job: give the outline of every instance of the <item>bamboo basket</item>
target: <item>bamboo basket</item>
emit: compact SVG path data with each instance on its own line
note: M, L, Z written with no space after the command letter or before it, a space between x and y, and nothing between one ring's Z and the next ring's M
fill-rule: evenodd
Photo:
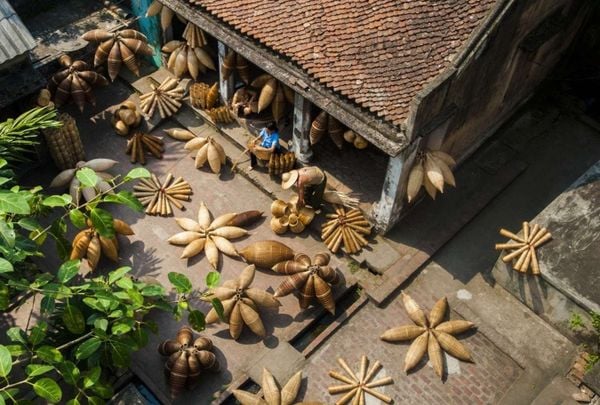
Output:
M61 113L58 118L64 125L59 128L47 129L42 131L45 140L48 146L49 152L52 159L56 165L60 170L64 170L74 168L77 162L85 160L85 154L77 126L73 117L66 113Z

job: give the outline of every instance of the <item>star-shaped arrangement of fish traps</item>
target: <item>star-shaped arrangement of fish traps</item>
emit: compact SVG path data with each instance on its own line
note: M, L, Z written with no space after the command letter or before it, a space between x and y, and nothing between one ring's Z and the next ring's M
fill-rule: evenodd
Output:
M533 275L540 275L539 263L537 258L536 249L551 239L552 235L546 228L540 227L537 223L532 226L526 221L522 225L522 229L523 237L519 236L503 228L499 230L500 235L510 238L512 242L495 244L495 250L513 251L502 257L504 264L514 260L513 269L522 273L526 273L530 267Z
M188 201L191 199L192 189L188 182L181 177L175 179L171 173L168 173L164 181L160 182L158 178L152 173L150 180L142 178L133 188L133 193L146 208L144 213L151 215L170 216L173 212L171 204L181 210L186 209L179 201Z
M263 370L261 386L262 390L262 397L242 390L233 390L233 394L237 400L243 405L290 405L294 404L302 382L302 371L299 371L291 377L287 383L280 389L275 379L269 370L265 368Z
M184 245L186 246L180 258L184 259L189 258L201 253L204 249L207 258L211 266L217 270L219 263L219 251L231 257L239 257L238 252L233 244L228 240L239 238L248 235L247 230L239 227L226 225L236 217L237 213L227 213L211 220L211 214L204 202L201 202L197 221L187 218L175 218L176 222L184 231L176 234L169 238L168 242L175 245Z
M343 242L344 250L349 254L354 254L359 252L363 247L369 245L365 237L371 233L371 226L370 224L359 209L354 209L346 210L344 206L335 205L335 214L326 214L327 221L322 226L321 237L328 249L336 254Z
M336 270L328 265L330 261L330 255L327 253L318 253L312 262L309 256L303 253L299 253L294 256L294 259L278 263L277 265L273 266L272 270L280 274L286 274L288 276L277 289L274 295L276 297L282 297L288 295L294 291L300 292L298 296L300 307L303 309L307 308L313 300L317 300L326 310L333 314L335 313L335 302L331 290L330 284L336 284L339 280L339 276Z
M385 341L390 342L405 341L415 339L410 346L405 358L404 372L408 372L417 365L426 351L437 375L441 378L443 374L443 350L460 360L472 362L472 358L468 350L452 335L461 333L472 328L474 323L463 320L450 320L442 323L448 308L446 296L437 301L432 308L428 319L425 313L414 300L408 294L402 293L403 304L410 318L417 325L404 325L387 330L380 338Z
M230 335L234 340L238 339L242 331L244 323L248 326L252 332L261 337L265 336L266 332L258 311L258 307L275 308L281 305L278 300L269 293L250 286L254 279L255 273L255 265L250 265L243 270L237 278L224 282L222 286L212 288L209 292L209 298L216 298L221 301L223 309L223 320L229 324ZM206 324L214 323L220 320L218 314L214 308L211 308L205 319Z
M382 366L380 362L376 361L369 370L369 360L364 354L361 358L360 370L358 374L355 374L343 358L338 358L338 364L342 367L346 374L339 373L335 371L330 371L329 376L344 383L343 385L329 386L328 390L331 395L344 394L335 404L338 405L346 404L352 400L352 404L364 404L367 395L370 395L388 404L392 403L392 398L374 389L381 386L393 384L393 380L390 376L375 380L374 378Z

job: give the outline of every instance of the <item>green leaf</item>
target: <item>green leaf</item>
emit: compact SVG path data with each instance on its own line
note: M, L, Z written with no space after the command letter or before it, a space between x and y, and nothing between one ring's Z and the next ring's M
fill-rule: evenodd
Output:
M33 377L41 375L46 373L54 369L54 366L49 365L37 364L29 364L26 368L26 373L29 377Z
M218 298L214 298L210 301L217 314L222 322L227 322L224 315L224 310L223 306L221 302Z
M36 351L38 358L45 362L50 363L58 363L63 360L63 356L59 350L51 346L46 345L39 347Z
M81 405L81 403L77 398L73 398L71 399L65 403L67 404L65 405Z
M12 342L18 342L23 344L27 344L26 337L25 333L18 327L11 327L6 333L6 334Z
M66 327L71 333L76 334L81 334L85 332L85 321L84 316L80 309L76 305L67 304L63 312L62 320Z
M92 396L87 398L88 402L89 405L105 405L106 401L96 396Z
M80 371L74 363L70 361L66 361L57 365L57 367L60 371L65 381L66 382L71 385L76 385L80 377Z
M154 296L163 296L165 295L165 291L164 286L152 284L154 285L149 285L145 286L141 291L141 295L151 297Z
M31 213L27 195L24 193L18 192L20 193L6 192L0 191L0 213L13 214L26 215Z
M59 269L57 275L58 280L62 283L66 283L70 280L76 275L77 275L79 270L80 264L80 260L76 259L74 260L70 260L62 264Z
M125 181L141 178L150 178L151 176L150 172L147 169L143 168L133 168L125 177Z
M7 260L3 258L0 258L0 273L8 273L14 271L13 265Z
M133 288L133 282L130 277L124 277L120 279L114 284L123 289L128 290Z
M46 336L47 327L48 327L47 323L43 321L40 321L39 323L32 328L29 336L29 340L32 345L35 346L40 344Z
M182 294L186 294L192 292L192 285L188 277L183 274L175 272L168 273L168 278L178 293Z
M20 344L10 344L12 345L8 345L4 346L10 351L12 357L18 357L26 353L28 353L27 349L22 345Z
M108 283L111 284L115 283L115 282L121 278L126 274L132 270L132 268L127 266L125 266L117 269L109 273L108 278Z
M116 341L111 341L111 357L114 364L118 367L124 368L130 366L130 353L132 349L128 346L120 342Z
M13 248L15 245L16 234L14 230L3 220L1 220L0 223L0 237L3 241L8 247Z
M8 285L4 283L0 283L0 310L5 311L3 310L7 310L10 305L10 294Z
M41 228L39 223L33 218L29 217L25 217L23 218L22 218L17 222L20 227L26 230L31 231L39 230Z
M206 283L208 288L212 288L217 287L220 281L220 274L212 271L207 274L206 279Z
M33 386L35 393L39 396L47 400L52 403L57 403L61 400L62 396L62 392L60 388L56 382L52 379L48 378L43 378L36 381Z
M52 195L42 200L42 205L50 207L62 207L66 206L72 202L72 197L68 194L64 194L60 195Z
M76 172L76 176L79 181L83 187L95 187L100 179L96 173L90 168L85 167L80 169Z
M80 228L80 229L85 227L86 225L86 219L84 215L80 210L76 209L72 209L69 213L69 217L71 222L75 227Z
M107 194L103 199L104 202L109 202L121 204L126 206L132 209L137 212L143 212L144 208L140 201L135 197L131 191L121 191L115 194Z
M97 366L93 368L84 374L83 385L85 389L89 388L96 384L99 380L101 373L101 368Z
M103 383L98 382L100 383L98 383L91 387L92 391L93 391L101 397L105 399L110 399L113 395L114 393L112 387L104 383ZM106 401L103 402L106 403Z
M41 314L46 314L51 313L54 311L55 307L55 299L47 296L44 296L41 301L40 308Z
M99 318L94 321L94 327L103 331L106 331L108 326L108 320L104 318Z
M4 345L0 345L0 377L6 377L9 375L12 368L12 359L10 351Z
M138 326L134 331L133 335L132 336L136 343L139 348L143 347L147 345L148 341L148 334L146 330L146 329L141 326Z
M205 329L205 317L203 313L201 311L197 310L192 310L191 312L190 310L188 317L188 321L193 329L197 331L201 331Z
M131 289L127 291L127 293L130 298L135 309L142 307L144 304L144 297L137 290Z
M90 218L93 226L98 232L102 236L107 238L111 238L115 236L115 232L113 222L113 216L107 211L103 209L99 208L93 208L90 212Z
M113 325L111 329L113 335L122 335L127 333L131 331L132 327L130 323L126 322L118 322L114 324Z
M97 337L91 337L78 346L75 351L75 357L79 360L86 359L97 351L101 344L101 340Z

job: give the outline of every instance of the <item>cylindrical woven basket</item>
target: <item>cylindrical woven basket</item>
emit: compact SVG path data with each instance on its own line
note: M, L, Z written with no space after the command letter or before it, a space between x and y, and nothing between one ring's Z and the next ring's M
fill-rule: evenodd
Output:
M50 129L42 131L47 144L50 155L57 167L62 170L74 168L77 162L85 160L85 154L76 123L73 117L66 113L61 113L58 118L63 124L63 127Z

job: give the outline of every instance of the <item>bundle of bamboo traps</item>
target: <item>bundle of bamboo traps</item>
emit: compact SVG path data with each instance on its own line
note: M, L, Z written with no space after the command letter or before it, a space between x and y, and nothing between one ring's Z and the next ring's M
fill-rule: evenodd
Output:
M51 188L61 188L68 185L70 194L74 203L78 205L84 200L89 202L95 198L100 192L112 192L112 187L109 182L113 179L113 175L105 172L119 162L114 160L102 158L98 158L87 161L83 161L77 162L74 168L64 170L57 175L52 181L49 186ZM94 170L100 179L94 187L83 187L76 176L78 169L87 168Z
M190 185L181 177L176 178L169 172L162 183L153 173L150 179L140 179L140 182L134 186L134 194L145 208L145 214L152 215L169 216L173 214L173 210L172 205L181 210L185 209L180 201L190 201L192 192Z
M181 100L185 92L183 88L177 87L178 83L178 80L174 78L167 78L157 87L151 84L152 91L139 96L141 101L140 106L143 112L151 118L156 110L158 109L161 118L163 119L171 116L178 111L182 104Z
M317 253L312 261L308 255L301 253L297 253L292 260L284 261L273 266L272 270L279 274L284 274L289 276L279 285L274 295L276 298L288 295L297 290L300 308L305 309L314 301L318 301L329 313L335 314L335 302L332 294L331 285L336 284L339 280L339 276L337 272L333 267L329 266L331 256L327 253Z
M63 125L58 128L48 128L41 131L48 146L50 155L58 168L64 170L75 167L77 163L85 159L85 155L82 142L79 133L76 123L73 117L66 113L61 113L57 118Z
M217 298L221 301L223 309L223 317L225 322L229 324L229 329L231 337L236 341L241 334L244 324L255 334L261 337L266 337L266 332L258 311L258 307L272 308L276 308L281 305L277 299L271 294L265 291L250 287L254 279L255 273L255 265L250 265L243 269L237 278L224 282L222 286L216 287L209 290L207 299ZM206 315L206 324L211 324L221 320L213 307Z
M284 115L287 107L286 102L293 105L294 101L294 92L288 87L279 82L269 74L262 74L252 81L250 85L252 87L260 90L258 102L258 111L259 113L271 105L271 111L275 121L279 121Z
M452 157L443 151L437 150L433 151L427 150L423 152L419 151L417 155L416 160L409 174L407 189L407 196L408 202L412 201L423 186L432 199L435 199L437 191L443 194L444 186L444 182L454 187L456 186L455 179L451 169L456 163Z
M134 74L139 77L140 73L139 66L136 55L152 56L154 52L152 48L148 45L146 36L136 30L130 29L126 29L113 33L100 29L94 29L84 34L83 39L89 42L101 42L95 53L94 62L95 67L102 65L106 61L108 61L108 74L112 81L116 78L123 64Z
M291 170L295 167L296 161L296 157L294 152L285 152L281 153L271 153L268 164L268 170L269 174L276 175L280 175Z
M212 120L216 123L229 124L235 122L235 119L229 107L225 106L221 106L207 110L207 112Z
M366 400L366 396L369 395L382 401L388 404L392 403L392 398L374 389L381 386L393 384L393 380L390 376L374 380L374 378L378 373L382 367L381 363L377 360L369 369L369 361L366 355L361 356L360 370L357 374L351 369L343 358L337 358L338 363L346 374L331 370L329 376L344 383L343 385L330 386L328 389L329 394L333 395L344 394L336 403L336 405L343 405L352 401L352 405L359 404L364 404L370 402Z
M293 259L295 253L291 248L281 242L270 240L265 240L252 243L239 251L239 255L247 262L255 265L260 268L266 269L270 269L278 263Z
M177 224L184 230L174 235L167 240L170 244L185 246L180 258L185 259L195 256L204 251L207 258L211 266L217 270L219 263L219 251L231 257L239 257L237 250L230 240L239 238L249 235L245 229L239 227L228 225L237 215L237 213L227 213L213 219L211 214L204 202L201 202L198 213L197 221L187 218L175 218Z
M366 148L369 144L367 140L363 137L357 134L353 131L349 129L343 133L343 138L346 142L351 144L357 149L361 150Z
M522 273L526 273L530 268L533 275L541 275L536 249L541 246L552 238L551 233L545 228L541 227L537 224L531 225L526 220L522 225L522 236L519 236L503 228L499 230L500 235L510 238L512 240L507 243L500 243L495 245L496 250L513 251L501 258L505 264L513 261L513 269Z
M302 371L299 371L291 377L287 383L280 389L275 379L269 370L263 368L262 380L261 385L262 391L262 395L255 394L237 389L232 391L235 398L243 405L290 405L294 404L302 383Z
M134 102L130 100L126 100L115 108L111 121L116 133L122 136L127 136L133 128L137 128L141 124L142 116Z
M214 347L212 341L208 338L201 335L194 339L194 334L192 329L188 326L183 326L178 331L175 339L169 339L161 342L157 349L161 356L168 356L164 369L165 375L167 382L170 387L170 393L173 398L177 396L186 388L193 389L200 380L201 374L206 371L211 372L215 372L219 371L220 367L218 360L213 351Z
M90 69L86 62L79 60L74 61L67 55L63 55L59 58L59 62L63 69L54 74L51 78L48 85L50 92L54 94L54 103L59 107L65 104L71 98L82 112L86 101L95 106L96 102L91 87L107 85L108 81L104 76Z
M312 122L309 136L311 145L314 145L321 141L327 133L338 149L343 149L344 139L344 126L337 120L324 111L321 111ZM362 141L357 141L359 146L363 146ZM352 142L356 141L356 135Z
M173 17L175 16L175 12L162 4L159 0L153 0L148 7L145 16L148 17L152 17L160 14L160 24L163 31L166 31L172 24Z
M204 49L197 46L195 47L183 41L174 40L165 44L162 48L162 52L170 54L167 60L167 69L177 76L178 78L182 78L187 72L196 81L200 73L204 74L209 69L214 71L216 68L210 54Z
M289 230L295 233L300 233L313 221L315 214L315 209L308 207L298 207L297 202L297 197L294 197L289 203L282 200L275 200L271 205L271 212L273 216L270 223L271 229L277 234L282 234Z
M199 108L206 110L210 110L217 106L219 93L218 83L214 83L214 84L210 86L206 83L202 82L198 82L190 85L190 101L194 107Z
M230 49L226 55L223 61L221 69L222 74L224 79L228 80L231 75L236 70L240 78L245 84L248 84L250 80L250 67L247 60L243 57Z
M86 259L92 271L96 268L102 254L114 262L118 262L119 243L116 235L133 235L134 233L129 224L119 219L113 219L113 224L115 236L111 238L103 237L92 225L88 219L88 227L75 235L72 244L72 248L70 256L70 260L79 259Z
M355 208L348 210L342 206L335 205L335 214L326 214L327 221L322 225L321 237L324 241L328 249L336 254L343 242L345 253L352 254L359 252L363 247L368 245L368 242L363 235L369 235L371 232L371 226L360 210Z
M198 170L201 168L208 162L210 168L213 173L218 174L220 173L221 169L226 163L226 155L222 146L211 136L205 137L196 137L190 140L185 144L184 148L189 151L197 150L195 157L195 166Z
M415 301L408 294L402 293L402 301L409 317L416 325L404 325L387 330L380 338L384 341L389 342L407 341L414 339L408 350L405 359L404 371L408 372L418 364L426 352L436 374L442 379L443 373L443 351L460 360L469 362L473 361L470 353L453 335L461 333L473 328L474 323L463 320L450 320L443 322L448 309L447 299L443 297L435 303L428 317Z
M127 142L126 153L130 155L131 164L137 162L145 166L146 160L145 155L147 151L157 159L162 159L164 150L164 143L162 139L156 136L137 131Z

